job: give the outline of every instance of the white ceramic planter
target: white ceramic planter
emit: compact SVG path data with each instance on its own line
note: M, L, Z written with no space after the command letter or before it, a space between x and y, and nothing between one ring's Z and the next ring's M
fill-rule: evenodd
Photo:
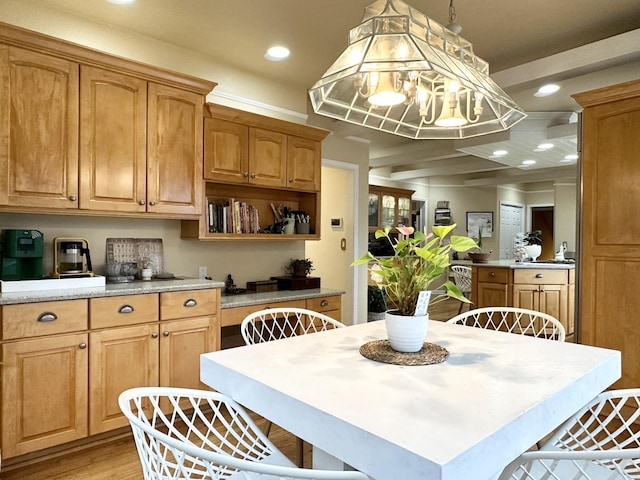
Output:
M426 337L428 328L428 314L423 316L407 316L395 315L389 312L385 312L385 323L388 339L393 350L406 353L415 352L419 351L422 347Z
M540 256L541 252L541 246L539 245L527 245L525 247L527 254L528 258L529 257L534 261Z

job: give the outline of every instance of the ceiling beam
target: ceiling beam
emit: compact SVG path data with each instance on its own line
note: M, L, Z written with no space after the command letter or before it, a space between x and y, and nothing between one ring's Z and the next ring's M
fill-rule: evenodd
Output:
M514 183L529 183L573 179L577 178L577 169L575 165L570 167L558 167L536 172L531 172L515 175L506 175L491 177L465 180L464 186L483 187L495 186Z

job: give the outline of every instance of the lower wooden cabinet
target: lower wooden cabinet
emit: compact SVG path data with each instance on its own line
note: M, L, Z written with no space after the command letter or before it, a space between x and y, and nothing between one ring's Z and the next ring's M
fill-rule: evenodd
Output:
M2 363L2 407L1 411L2 451L3 458L13 457L85 437L88 433L87 420L88 390L88 365L87 332L3 343L1 347Z
M199 356L219 348L219 289L200 290L170 292L3 306L0 327L0 363L2 398L0 414L2 458L11 458L126 426L127 422L121 413L117 402L119 394L127 388L158 385L195 388L206 388L199 380Z
M118 396L124 390L135 387L154 386L158 384L159 356L158 323L109 329L93 332L89 334L90 356L90 384L89 435L105 432L128 424L118 405Z
M475 308L494 306L510 306L524 308L544 312L558 319L564 325L567 335L574 334L574 311L575 273L574 269L522 269L500 268L489 266L472 266L472 301Z

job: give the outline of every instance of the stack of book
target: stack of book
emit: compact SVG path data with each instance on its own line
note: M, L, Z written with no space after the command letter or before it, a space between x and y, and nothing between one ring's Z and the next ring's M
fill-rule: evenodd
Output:
M253 206L244 202L239 202L232 198L225 200L211 200L207 198L207 221L209 233L258 233L260 229L258 210Z

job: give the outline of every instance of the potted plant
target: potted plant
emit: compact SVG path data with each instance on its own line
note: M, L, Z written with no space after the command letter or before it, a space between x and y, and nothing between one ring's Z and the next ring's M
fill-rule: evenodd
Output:
M384 297L390 309L386 314L385 319L390 344L393 349L406 352L418 351L422 346L426 335L428 315L415 316L419 292L444 288L444 293L434 296L430 303L438 303L451 297L463 302L469 303L458 287L448 279L434 287L433 283L442 278L450 264L450 251L465 252L477 246L472 238L453 235L447 238L457 225L453 224L446 226L433 226L433 233L426 235L422 232L414 232L413 227L396 227L401 236L398 240L392 240L389 235L390 227L375 232L376 238L386 238L393 248L393 256L376 257L369 252L353 262L352 266L368 264L371 277L384 293ZM415 330L416 337L407 342L396 341L403 335L392 332L400 322L406 328Z
M482 225L478 230L477 250L477 252L469 252L468 255L470 259L471 259L473 263L487 263L489 262L492 251L486 252L482 251L483 244L482 243L482 232L484 225Z
M542 250L542 234L541 230L537 230L525 233L523 241L527 256L534 262L540 255Z
M291 259L289 263L285 267L287 271L291 273L295 277L306 277L310 272L314 270L313 263L310 259L306 258L304 259Z
M367 310L368 316L368 321L373 321L380 320L384 318L384 313L387 309L386 302L384 298L384 293L382 289L376 285L368 285L368 306Z

